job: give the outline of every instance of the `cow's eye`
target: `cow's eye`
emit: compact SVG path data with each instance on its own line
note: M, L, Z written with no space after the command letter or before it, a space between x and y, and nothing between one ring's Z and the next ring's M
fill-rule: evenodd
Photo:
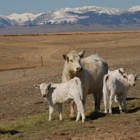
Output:
M70 60L70 62L73 62L73 60Z

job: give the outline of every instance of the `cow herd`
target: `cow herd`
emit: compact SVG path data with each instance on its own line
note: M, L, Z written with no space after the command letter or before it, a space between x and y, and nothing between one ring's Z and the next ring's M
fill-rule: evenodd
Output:
M48 103L49 105L49 121L53 120L52 119L52 116L55 104L58 104L59 119L62 120L62 104L66 101L70 101L70 116L73 117L74 115L74 104L76 104L77 108L77 115L76 120L77 122L80 118L81 115L83 123L85 120L85 116L84 112L87 94L93 94L94 100L94 111L99 111L100 109L100 105L102 97L104 102L105 113L108 113L107 106L108 101L109 103L109 113L112 113L112 105L115 99L119 104L119 109L121 113L122 111L122 103L123 101L124 108L124 112L127 112L126 103L126 96L130 86L135 86L138 79L138 76L131 74L127 74L126 70L124 68L120 68L116 70L112 71L109 71L107 62L101 58L96 54L86 57L84 57L85 52L84 50L78 53L77 51L73 50L69 53L63 55L65 62L62 75L62 83L52 84L54 83L41 83L40 85L34 84L35 88L39 88L41 92L42 95Z

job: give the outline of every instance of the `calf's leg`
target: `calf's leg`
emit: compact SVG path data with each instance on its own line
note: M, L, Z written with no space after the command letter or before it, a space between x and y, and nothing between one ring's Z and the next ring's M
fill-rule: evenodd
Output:
M122 97L118 97L119 109L121 113L122 111Z
M127 113L126 102L126 93L124 93L122 97L123 99L124 111L126 113Z
M77 101L76 99L75 102L77 106L77 116L76 120L77 122L80 118L80 114L82 117L82 122L86 121L85 120L84 108L81 100Z
M59 103L58 106L59 118L59 119L61 122L63 118L62 117L62 103Z
M52 115L54 110L54 106L50 106L49 109L49 121L53 120L52 119Z
M114 101L115 93L116 92L112 91L111 90L110 95L109 108L109 113L112 114L112 106Z
M75 114L74 107L75 103L73 99L70 104L70 117L74 117L74 112Z
M108 113L107 109L108 97L108 93L104 92L103 95L104 102L104 106L105 108L104 113Z

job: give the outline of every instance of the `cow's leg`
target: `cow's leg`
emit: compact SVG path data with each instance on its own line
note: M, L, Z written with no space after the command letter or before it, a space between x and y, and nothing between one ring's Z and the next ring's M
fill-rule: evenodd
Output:
M97 92L97 100L98 98L97 103L97 109L100 110L100 106L103 95L102 88Z
M70 111L70 117L74 117L74 111L75 113L74 109L75 101L73 99L70 104L70 108L71 106ZM83 89L83 97L82 104L83 102L83 107L85 110L85 106L87 94L87 89Z
M73 99L70 104L70 117L74 117L74 111L75 113L74 108L75 103Z
M126 102L126 93L124 93L122 97L123 101L124 108L124 112L127 113Z
M49 107L49 121L53 120L52 119L52 115L54 110L54 106L53 105Z
M122 97L118 97L118 100L117 98L119 105L119 109L121 113L122 111Z
M93 94L94 98L95 106L94 104L95 108L94 111L97 112L99 111L99 101L98 92L96 92Z
M63 118L62 117L62 103L59 103L58 106L59 118L59 119L61 122Z
M81 104L80 107L80 111L82 118L82 122L86 121L85 120L85 113L83 104Z
M84 109L82 102L79 100L81 99L77 100L75 98L75 102L77 106L77 116L76 120L77 122L80 118L80 114L82 117L82 122L86 121L85 120Z
M115 93L116 92L112 91L111 90L110 95L109 108L109 113L112 114L112 106L114 101Z
M83 89L83 100L82 100L84 111L85 109L85 107L87 95L87 89Z
M80 117L80 113L77 108L78 113L77 111L77 114L76 121L79 121Z
M108 94L109 93L105 92L103 94L104 103L104 107L105 107L104 113L108 113L107 108L108 98Z
M98 111L97 106L97 94L95 93L93 94L94 98L94 111L97 112Z

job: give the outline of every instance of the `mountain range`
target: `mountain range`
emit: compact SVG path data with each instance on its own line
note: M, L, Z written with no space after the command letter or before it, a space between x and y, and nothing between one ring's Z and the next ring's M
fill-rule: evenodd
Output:
M26 26L32 26L30 27L41 25L74 25L78 24L83 25L93 25L95 24L104 25L111 26L109 25L116 26L129 26L134 25L138 27L140 27L140 6L135 6L129 9L125 10L123 9L107 8L95 6L83 6L85 7L71 8L65 8L53 10L48 12L44 12L36 14L30 13L26 13L20 14L14 13L8 16L0 15L0 28L2 28L10 26L21 26L19 25Z

